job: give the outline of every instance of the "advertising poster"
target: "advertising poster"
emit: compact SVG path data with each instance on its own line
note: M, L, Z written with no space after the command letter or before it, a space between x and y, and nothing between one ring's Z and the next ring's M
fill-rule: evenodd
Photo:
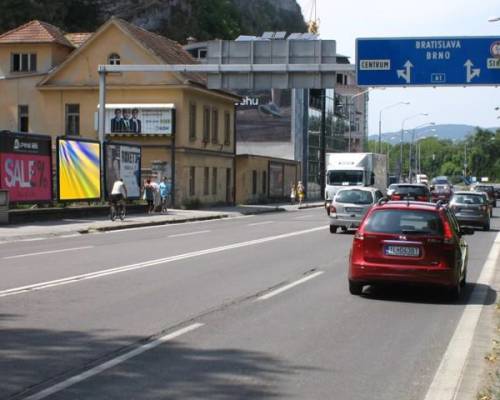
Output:
M57 146L58 156L58 168L59 200L63 201L74 200L86 200L99 199L101 195L100 174L100 146L98 142L58 138Z
M114 143L105 143L105 166L106 193L109 198L113 184L116 180L122 178L127 189L128 199L140 199L141 169L141 147L137 146Z
M51 147L51 140L50 136L35 135L7 132L2 132L0 136L0 188L9 190L9 197L11 202L39 202L52 200Z
M106 134L157 135L170 135L174 133L175 125L175 109L167 105L128 105L130 106L106 104L105 121Z
M237 129L237 138L238 142L291 142L292 138L291 131L291 90L287 90L271 89L273 90L249 91L237 91L238 94L243 97L242 101L237 105L236 119Z
M280 198L284 196L284 167L282 163L269 162L269 197L274 198Z

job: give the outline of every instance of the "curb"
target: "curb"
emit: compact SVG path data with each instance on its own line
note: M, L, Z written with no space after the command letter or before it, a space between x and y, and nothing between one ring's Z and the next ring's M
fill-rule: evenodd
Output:
M133 223L126 225L105 226L101 227L90 227L86 229L82 229L77 231L78 233L83 234L87 234L95 232L104 232L121 230L125 230L131 228L135 228L151 226L158 226L172 224L178 224L190 222L204 221L211 220L227 218L230 216L226 214L222 214L220 215L188 218L159 221Z

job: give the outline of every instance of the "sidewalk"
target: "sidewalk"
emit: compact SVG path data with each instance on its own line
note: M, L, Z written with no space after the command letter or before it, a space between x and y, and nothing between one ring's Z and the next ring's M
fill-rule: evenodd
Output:
M259 214L270 212L295 211L296 210L323 206L323 201L304 203L300 208L296 205L283 204L261 205L244 205L232 207L216 207L200 210L192 210L170 209L166 215L156 213L151 215L143 214L129 214L124 221L117 220L113 222L107 217L75 218L68 218L52 221L43 221L11 225L0 225L0 243L11 242L21 240L39 240L50 237L61 237L98 232L127 229L141 227L189 222L209 220Z

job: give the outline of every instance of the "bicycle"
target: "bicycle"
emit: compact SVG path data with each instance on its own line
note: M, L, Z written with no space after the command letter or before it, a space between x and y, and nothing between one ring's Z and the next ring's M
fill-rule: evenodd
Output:
M112 200L110 205L110 217L111 221L115 221L118 216L122 222L125 219L126 211L124 200L120 200L116 201L117 200Z

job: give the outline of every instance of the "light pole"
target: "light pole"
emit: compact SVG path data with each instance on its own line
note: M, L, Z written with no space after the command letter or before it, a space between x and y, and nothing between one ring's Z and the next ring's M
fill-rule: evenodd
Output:
M403 144L404 128L405 122L411 119L421 116L427 116L430 114L426 113L419 113L408 117L402 120L401 134L400 145L400 162L399 173L399 177L400 183L403 179Z
M410 105L410 101L401 101L396 103L395 103L382 108L379 112L379 127L378 146L378 153L381 153L381 146L382 118L382 112L385 110L401 105Z
M409 173L408 178L410 183L412 183L412 152L413 146L415 139L415 131L420 128L427 126L434 126L436 122L432 122L428 123L422 124L412 129L412 137L410 142L409 155Z
M348 124L348 152L351 152L351 138L352 134L351 121L351 109L350 107L353 100L353 99L357 97L365 94L371 91L374 88L369 88L359 93L349 96L347 104Z
M421 145L420 141L424 139L428 138L428 136L424 136L416 139L417 145L416 143L417 159L417 168L418 174L421 174ZM431 129L430 132L434 132L436 131L435 129ZM435 134L430 137L437 137L439 136Z

